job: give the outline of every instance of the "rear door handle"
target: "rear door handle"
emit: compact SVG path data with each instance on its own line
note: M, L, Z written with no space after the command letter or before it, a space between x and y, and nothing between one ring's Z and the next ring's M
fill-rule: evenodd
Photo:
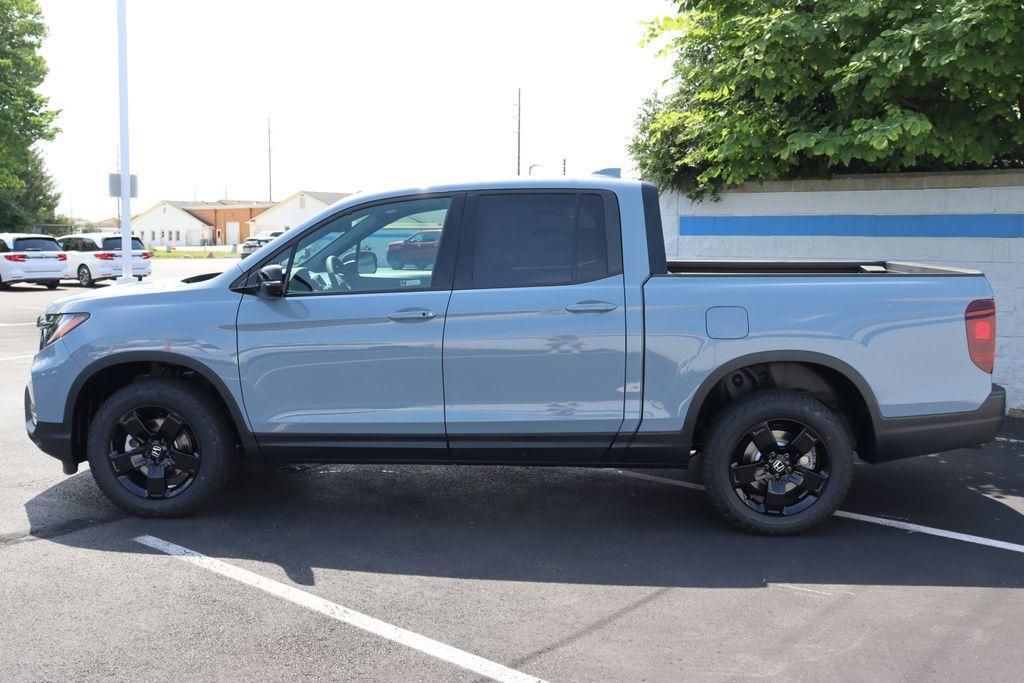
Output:
M436 317L435 313L427 309L419 308L411 308L409 309L401 309L393 312L387 316L390 320L399 322L412 321L425 321L430 320Z
M572 313L604 313L612 311L616 309L615 305L609 302L601 301L583 301L565 307L566 311Z

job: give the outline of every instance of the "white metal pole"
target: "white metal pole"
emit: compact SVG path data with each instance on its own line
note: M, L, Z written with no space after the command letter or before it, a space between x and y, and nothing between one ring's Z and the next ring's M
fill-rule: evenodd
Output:
M126 19L126 0L117 0L119 103L120 139L120 219L122 251L122 274L118 281L123 284L135 282L132 272L132 253L130 201L131 191L129 160L127 76Z

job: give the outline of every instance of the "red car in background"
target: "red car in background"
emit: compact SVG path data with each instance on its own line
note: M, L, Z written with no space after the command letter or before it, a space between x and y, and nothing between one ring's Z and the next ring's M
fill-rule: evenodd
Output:
M387 248L387 262L392 269L399 270L408 265L412 265L418 269L431 269L436 259L442 230L438 228L419 231L402 241L390 243Z

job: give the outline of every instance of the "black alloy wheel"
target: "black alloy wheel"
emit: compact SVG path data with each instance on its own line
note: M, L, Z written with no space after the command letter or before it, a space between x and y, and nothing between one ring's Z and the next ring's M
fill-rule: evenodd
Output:
M197 478L201 463L199 441L195 431L179 414L161 407L149 406L131 410L120 417L109 446L108 463L121 486L134 495L145 499L159 499L172 498L183 493Z
M800 533L828 519L841 505L852 482L854 455L853 440L845 423L833 410L808 394L796 390L766 389L756 391L725 406L708 426L700 448L701 472L710 500L718 511L735 526L754 533L773 535L790 535Z
M740 439L733 450L729 472L730 480L736 493L747 507L762 514L785 516L798 514L812 505L823 495L830 479L829 454L827 444L812 428L796 420L784 419L772 419L752 425Z
M108 397L91 418L86 449L91 473L101 490L111 502L129 513L149 518L172 518L192 514L215 499L230 479L239 455L236 433L224 405L215 393L187 377L139 377Z

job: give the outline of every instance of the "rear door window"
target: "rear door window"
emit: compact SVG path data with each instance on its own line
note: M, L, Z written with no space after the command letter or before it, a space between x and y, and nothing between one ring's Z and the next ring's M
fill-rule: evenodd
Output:
M56 240L52 238L36 237L27 237L25 238L15 238L13 250L18 252L47 251L62 251L61 247L57 244Z
M601 195L580 193L510 193L480 195L476 202L471 281L473 288L490 288L559 285L592 281L616 272L609 262L609 245L605 201Z

